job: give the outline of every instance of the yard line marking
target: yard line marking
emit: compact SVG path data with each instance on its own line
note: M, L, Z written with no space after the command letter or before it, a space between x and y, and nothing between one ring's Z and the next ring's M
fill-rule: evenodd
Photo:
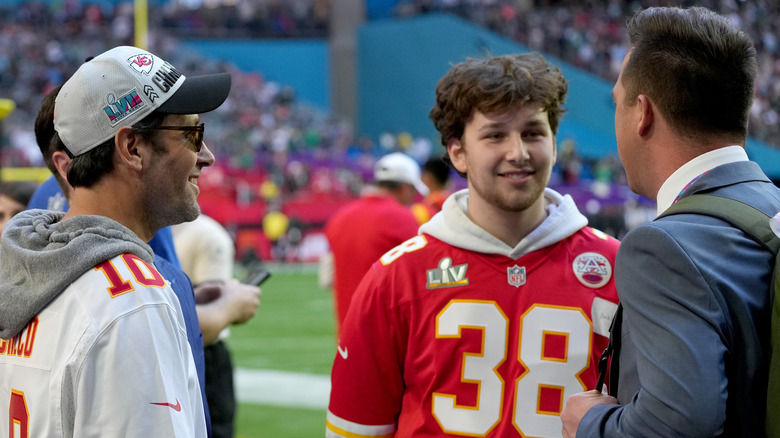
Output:
M312 409L327 409L331 387L330 376L280 371L259 370L236 368L234 372L234 384L237 400L242 403L259 404Z

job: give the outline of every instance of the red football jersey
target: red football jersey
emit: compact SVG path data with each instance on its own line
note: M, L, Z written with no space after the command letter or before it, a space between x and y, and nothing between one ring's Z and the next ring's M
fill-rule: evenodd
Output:
M336 310L337 323L336 327L338 332L346 315L352 298L361 279L379 257L387 251L416 234L419 225L410 209L400 203L390 195L378 194L364 195L359 199L345 206L330 219L324 230L334 257L334 299Z
M599 356L608 343L609 327L618 302L612 272L619 241L585 226L567 239L515 259L456 248L426 234L414 237L385 254L365 276L354 297L342 331L332 373L332 386L326 436L381 436L410 437L459 436L512 437L557 437L561 435L560 413L567 396L595 387Z

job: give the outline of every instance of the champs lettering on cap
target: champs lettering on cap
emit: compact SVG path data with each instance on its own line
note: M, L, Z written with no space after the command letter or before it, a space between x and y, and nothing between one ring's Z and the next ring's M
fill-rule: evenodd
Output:
M150 52L131 46L121 46L112 49L84 63L62 87L55 101L54 124L62 142L74 156L83 154L114 137L120 128L133 125L155 111L170 114L199 114L214 110L224 102L230 90L231 79L228 73L186 77L171 64Z

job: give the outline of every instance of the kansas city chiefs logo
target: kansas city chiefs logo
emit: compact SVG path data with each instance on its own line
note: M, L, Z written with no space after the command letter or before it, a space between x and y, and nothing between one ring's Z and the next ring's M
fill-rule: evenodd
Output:
M149 75L153 67L154 60L153 55L146 53L141 53L127 58L127 61L131 67L135 70L140 73Z

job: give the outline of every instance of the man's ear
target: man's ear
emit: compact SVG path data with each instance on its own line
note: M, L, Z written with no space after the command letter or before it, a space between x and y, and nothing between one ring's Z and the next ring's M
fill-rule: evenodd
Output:
M642 94L637 97L638 110L640 111L637 127L637 132L641 137L645 137L650 132L654 122L655 113L656 109L649 97Z
M53 162L57 172L61 178L65 181L67 181L67 173L72 160L65 151L56 151L52 153L52 162Z
M450 138L447 143L447 151L454 168L459 172L463 174L467 174L467 166L465 160L465 152L462 141L456 138Z
M140 146L144 143L142 137L132 127L126 126L119 129L115 136L115 148L118 154L120 161L132 169L139 171L143 170L143 161L142 157L145 150Z

